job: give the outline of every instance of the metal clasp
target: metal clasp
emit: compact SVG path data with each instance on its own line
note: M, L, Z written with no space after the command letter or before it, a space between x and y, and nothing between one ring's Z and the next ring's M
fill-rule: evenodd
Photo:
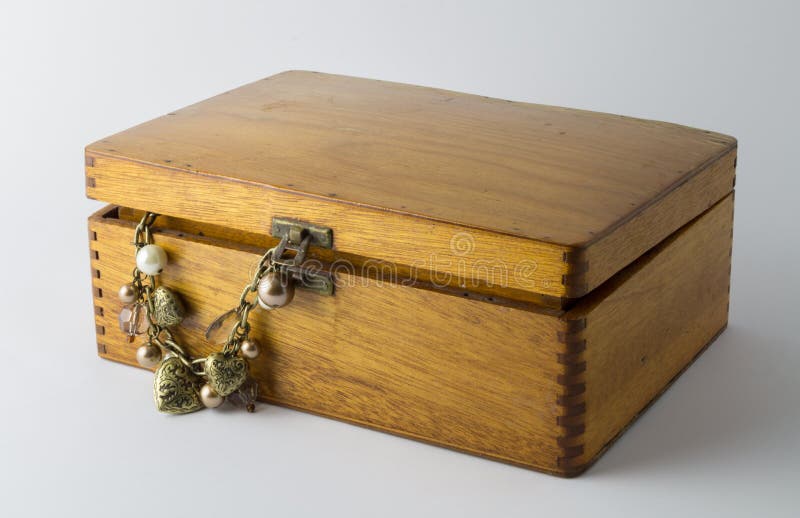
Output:
M313 265L304 265L309 246L314 246L330 249L333 245L333 236L332 229L289 218L274 217L272 221L271 235L282 238L273 253L272 262L289 272L298 283L296 287L316 292L323 295L332 295L334 283L332 277L321 269L321 262Z

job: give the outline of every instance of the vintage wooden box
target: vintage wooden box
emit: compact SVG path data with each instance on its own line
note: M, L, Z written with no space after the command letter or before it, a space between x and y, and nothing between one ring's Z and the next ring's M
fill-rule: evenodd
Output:
M311 247L310 256L336 284L332 295L300 290L292 304L278 311L257 313L253 332L268 349L250 368L260 381L264 400L553 474L571 476L583 472L727 325L736 140L724 135L661 122L508 101L427 88L295 70L280 74L181 109L86 147L87 196L113 204L90 217L89 228L98 350L103 358L135 365L135 348L118 329L116 288L128 281L133 264L131 238L142 210L160 213L154 240L168 251L170 262L163 279L182 293L191 312L178 334L200 354L216 350L202 336L214 318L234 306L256 260L274 243L273 218L290 218L332 229L332 249Z

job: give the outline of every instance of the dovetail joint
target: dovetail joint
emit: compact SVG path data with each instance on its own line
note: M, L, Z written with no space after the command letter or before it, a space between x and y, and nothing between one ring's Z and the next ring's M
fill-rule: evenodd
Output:
M101 323L105 313L103 306L99 305L94 306L96 336L100 337L105 335L106 327ZM93 279L101 279L101 270L97 267L95 261L99 260L99 254L97 251L90 249L90 257L92 261L91 270ZM93 294L96 299L103 299L103 292L101 287L93 286ZM98 341L97 348L99 354L105 354L107 350L106 346ZM90 241L97 241L97 233L89 228L89 237Z
M556 441L561 451L556 464L566 474L580 472L585 463L583 458L584 450L583 435L585 431L586 402L585 397L586 388L585 379L586 363L584 356L586 341L583 336L583 332L586 327L586 318L567 320L564 330L558 333L557 338L563 347L557 354L557 363L562 366L561 374L556 377L561 390L556 399L556 405L561 409L555 421L561 432Z
M588 284L586 280L586 274L589 269L589 263L586 259L585 254L585 250L580 249L563 252L562 259L564 263L568 265L568 273L562 275L561 282L566 288L566 297L571 298L581 296L588 291Z

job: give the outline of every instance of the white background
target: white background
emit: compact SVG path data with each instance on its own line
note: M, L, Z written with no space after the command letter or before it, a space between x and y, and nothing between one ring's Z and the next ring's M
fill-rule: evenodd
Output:
M2 213L0 325L0 516L570 516L797 516L800 466L798 384L798 186L800 11L793 2L418 2L136 2L4 2L0 8L0 198ZM288 410L265 406L256 414L204 412L175 419L157 414L152 405L150 373L99 360L95 353L85 217L100 204L84 199L83 145L114 132L245 83L294 67L427 85L516 100L569 106L676 122L735 135L740 141L730 328L674 386L589 472L579 479L564 480Z

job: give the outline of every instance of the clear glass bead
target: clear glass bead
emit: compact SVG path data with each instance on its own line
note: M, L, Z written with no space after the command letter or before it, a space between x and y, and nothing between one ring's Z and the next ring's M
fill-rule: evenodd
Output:
M149 329L149 320L147 317L147 308L142 304L131 304L123 306L119 316L119 323L121 331L130 337L144 334Z
M226 401L238 408L245 408L249 412L253 412L255 408L255 404L258 397L258 384L253 377L248 377L242 385L234 392L226 397Z

